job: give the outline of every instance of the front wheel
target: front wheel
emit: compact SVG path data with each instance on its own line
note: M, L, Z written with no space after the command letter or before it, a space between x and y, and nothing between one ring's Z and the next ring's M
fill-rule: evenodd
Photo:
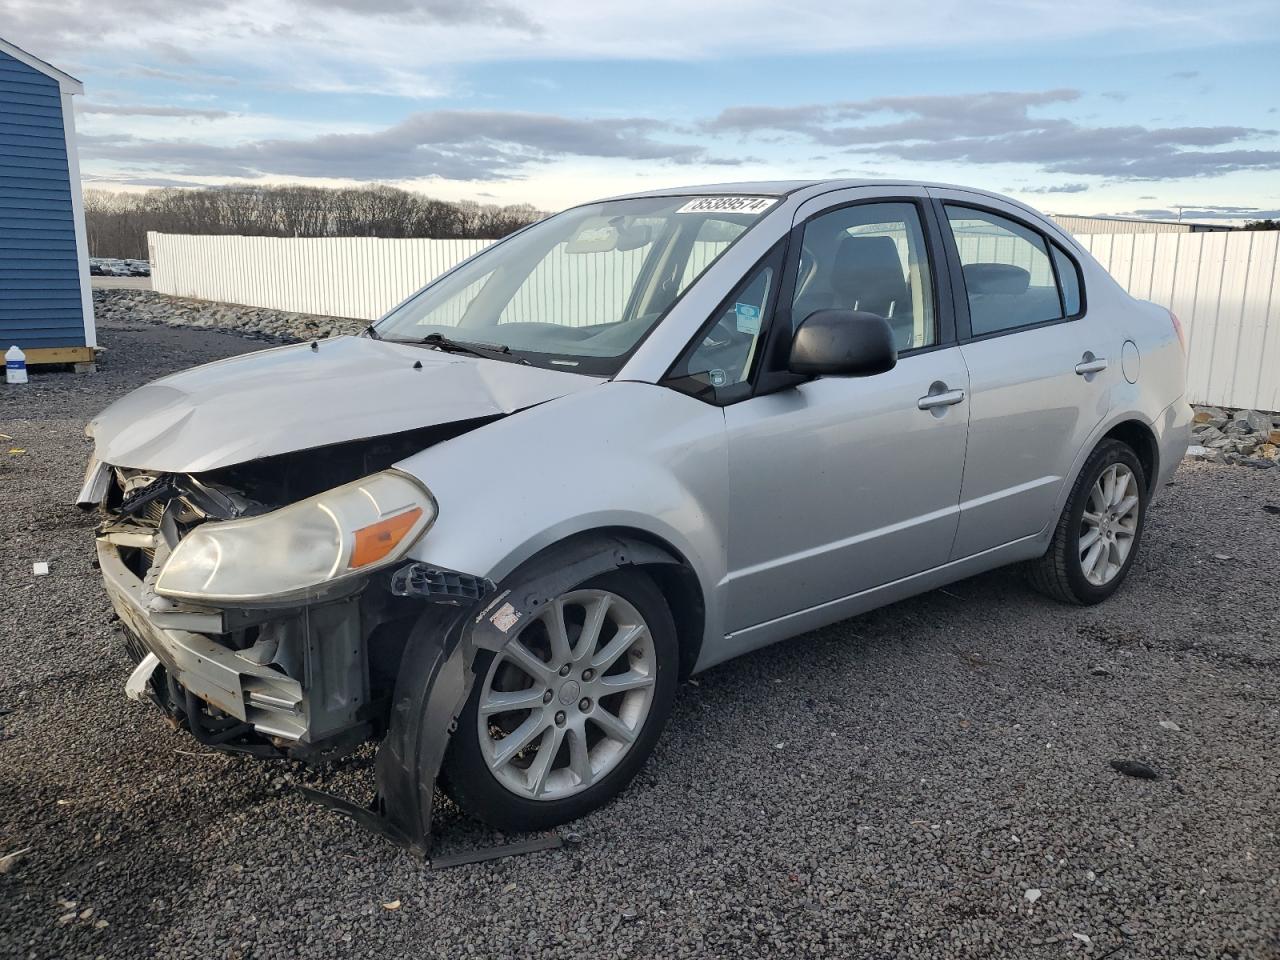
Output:
M626 786L652 751L671 710L677 681L678 657L674 622L662 594L650 578L636 570L622 570L599 576L555 598L497 653L480 652L473 667L476 678L444 761L441 781L445 790L465 812L500 829L515 831L543 829L580 817L608 802Z
M1096 604L1109 597L1126 578L1141 541L1149 495L1144 468L1132 449L1121 441L1107 440L1100 444L1086 461L1067 501L1046 554L1031 566L1031 580L1038 590L1060 601L1085 605Z

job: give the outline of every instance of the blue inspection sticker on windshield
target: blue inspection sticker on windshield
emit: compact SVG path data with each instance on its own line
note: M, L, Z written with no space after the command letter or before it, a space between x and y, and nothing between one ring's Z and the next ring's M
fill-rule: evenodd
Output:
M740 302L735 304L736 326L739 333L754 335L758 334L760 330L760 308L750 304Z

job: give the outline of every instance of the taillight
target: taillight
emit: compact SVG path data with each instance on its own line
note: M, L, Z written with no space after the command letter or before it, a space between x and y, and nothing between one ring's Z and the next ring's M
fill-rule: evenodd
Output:
M1182 350L1185 356L1187 350L1187 343L1183 327L1179 319L1175 313L1170 310L1169 313L1173 327L1177 335Z

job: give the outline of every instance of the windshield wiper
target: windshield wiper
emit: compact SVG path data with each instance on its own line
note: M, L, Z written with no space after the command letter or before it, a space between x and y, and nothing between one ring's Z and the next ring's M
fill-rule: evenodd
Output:
M484 358L527 365L531 365L529 360L512 352L509 346L501 345L492 345L452 339L436 331L416 341L406 341L419 343L448 352L465 353Z

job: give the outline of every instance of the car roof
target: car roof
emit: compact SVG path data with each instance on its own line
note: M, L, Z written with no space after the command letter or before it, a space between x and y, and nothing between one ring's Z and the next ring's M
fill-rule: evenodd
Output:
M1078 241L1048 216L1020 201L998 193L969 186L939 182L905 179L831 179L729 182L662 188L626 194L595 201L591 203L651 197L706 196L713 195L783 197L794 197L797 202L803 202L826 193L851 188L883 188L887 190L904 187L945 189L997 200L1016 208L1034 219L1057 236L1068 241L1072 247L1082 250Z
M857 187L896 186L931 187L957 189L996 196L987 191L960 185L905 179L845 179L834 178L828 179L761 181L750 181L665 187L615 196L607 199L628 199L649 197L701 195L786 196L799 191L814 188L822 188L813 192L820 192Z

